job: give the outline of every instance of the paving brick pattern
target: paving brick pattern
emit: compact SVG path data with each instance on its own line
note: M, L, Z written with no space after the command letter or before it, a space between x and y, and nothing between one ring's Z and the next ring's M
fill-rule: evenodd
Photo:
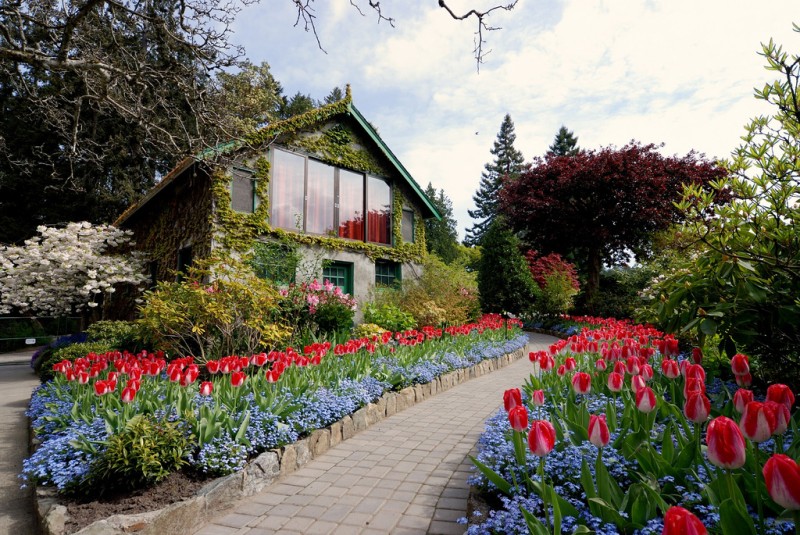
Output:
M473 465L466 456L473 451L486 419L499 408L504 389L520 386L532 370L528 358L522 358L508 366L484 376L470 380L382 421L338 445L263 491L242 501L198 530L195 535L340 534L462 534L465 528L454 521L466 514L468 491L467 479ZM544 349L557 339L532 333L527 351Z

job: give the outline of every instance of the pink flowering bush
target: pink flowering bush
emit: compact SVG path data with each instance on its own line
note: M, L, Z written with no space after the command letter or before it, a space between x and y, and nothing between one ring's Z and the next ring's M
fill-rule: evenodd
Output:
M355 299L327 280L320 284L316 279L310 282L291 284L280 292L282 298L280 304L283 316L289 325L294 326L294 336L302 336L308 333L315 335L323 333L333 333L345 331L352 326L356 303Z

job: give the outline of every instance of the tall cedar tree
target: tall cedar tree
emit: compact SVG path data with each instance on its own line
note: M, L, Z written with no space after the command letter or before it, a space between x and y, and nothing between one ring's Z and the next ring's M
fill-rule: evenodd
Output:
M482 312L519 314L527 311L531 306L538 288L533 278L520 248L520 241L507 227L502 217L497 217L484 234L477 278Z
M457 227L457 223L453 216L453 207L452 202L443 189L437 191L429 182L425 192L443 218L438 221L434 218L425 220L426 242L428 252L438 255L445 263L449 264L459 257Z
M572 156L578 153L580 149L577 144L578 138L574 136L573 132L568 130L565 126L562 125L557 133L551 146L550 146L547 154L557 156Z
M480 245L484 235L498 213L498 195L505 179L513 180L524 170L524 156L514 146L515 139L514 124L509 114L506 114L494 144L490 152L495 156L494 162L485 165L485 170L482 175L478 190L473 197L476 209L467 211L471 218L480 220L471 228L466 230L465 244L471 246Z
M631 251L639 258L647 254L653 233L683 219L684 214L676 209L673 203L681 200L684 182L708 188L709 182L725 175L724 170L693 152L683 157L664 157L656 151L656 146L633 142L620 149L604 148L598 151L582 151L573 156L550 156L535 159L533 165L516 180L508 183L501 193L500 208L512 227L529 245L545 254L551 252L581 254L586 259L587 271L586 300L590 305L598 289L601 265L623 261Z

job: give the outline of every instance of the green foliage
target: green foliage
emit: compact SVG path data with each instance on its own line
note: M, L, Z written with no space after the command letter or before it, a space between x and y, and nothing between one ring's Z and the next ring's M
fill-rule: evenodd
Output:
M225 118L229 123L226 130L232 137L239 136L253 131L260 125L271 122L278 116L283 100L280 94L282 90L281 85L270 72L270 67L267 62L263 62L259 65L254 65L249 61L244 61L239 66L240 70L236 73L231 73L224 71L217 73L218 89L215 97L219 100L218 105L225 110Z
M459 255L458 233L456 227L457 223L454 218L452 202L442 188L437 192L430 182L425 191L426 196L430 199L442 218L439 222L434 218L424 220L427 252L436 254L446 263L451 263L457 259Z
M765 377L800 384L797 369L800 362L800 307L797 297L800 293L800 207L797 202L800 191L800 107L796 97L800 86L800 56L789 55L771 41L762 47L768 70L775 71L780 78L756 91L755 97L774 106L772 115L755 117L747 127L743 141L726 164L730 176L713 183L711 192L688 186L679 208L689 213L690 218L680 231L700 242L692 254L685 255L665 279L657 284L653 310L662 326L670 330L695 333L700 341L711 335L720 335L720 347L730 354L739 351L756 358Z
M538 287L532 277L525 259L520 250L519 240L505 226L502 220L497 220L489 228L484 236L477 279L482 311L486 313L519 314L527 312L531 306L533 297L537 293Z
M252 255L248 263L258 277L270 280L281 285L294 282L298 266L302 260L295 243L271 242L254 242L252 249Z
M555 272L545 276L545 285L535 294L534 303L534 309L538 314L549 315L557 315L566 313L572 308L574 299L578 292L574 287L570 276L561 272Z
M374 336L378 336L388 331L387 330L374 323L362 323L353 329L353 338L370 338Z
M514 147L516 136L514 129L514 124L509 114L506 114L497 137L490 152L495 158L494 162L485 164L478 190L472 197L477 209L468 211L469 217L480 220L466 231L465 244L472 246L481 244L483 237L498 214L498 196L505 179L513 180L524 170L524 158L521 152Z
M37 374L43 383L53 378L53 365L64 360L68 360L72 362L79 358L85 357L88 353L104 353L117 349L114 345L107 341L97 341L93 342L84 342L72 344L60 347L50 352L45 351L41 353L39 357L33 364L34 370Z
M363 309L365 323L377 325L382 328L394 332L403 331L414 328L416 324L414 317L409 312L404 312L401 308L394 304L386 302L382 304L367 303Z
M115 349L120 350L128 350L134 352L141 348L143 344L144 333L142 332L141 325L135 322L102 320L91 324L86 330L89 342L104 342L110 345Z
M121 490L129 491L153 485L187 464L186 457L190 452L191 442L181 428L180 422L158 421L149 415L135 415L126 425L123 431L110 437L102 454L92 466L89 475L90 484L80 486L100 494Z
M578 153L580 149L577 145L577 137L562 124L554 139L553 144L549 146L548 155L559 156L572 156Z
M319 306L314 316L314 320L317 326L319 334L329 334L342 333L350 330L353 326L354 310L346 304L338 302L327 302Z
M600 288L593 302L589 304L590 310L599 317L611 317L619 319L633 319L639 308L644 304L640 294L658 273L656 266L652 264L646 264L632 267L616 267L602 271L600 277Z
M209 359L234 354L248 354L273 346L287 337L290 331L278 319L279 294L270 283L256 276L246 264L232 258L219 255L198 263L189 269L187 275L180 282L162 282L152 291L145 294L145 304L140 308L141 324L157 346L182 355L195 355L202 363Z

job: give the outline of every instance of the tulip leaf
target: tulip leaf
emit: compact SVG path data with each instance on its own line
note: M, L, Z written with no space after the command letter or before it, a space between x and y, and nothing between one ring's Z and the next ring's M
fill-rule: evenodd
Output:
M662 443L662 456L665 461L670 464L673 462L675 455L675 447L673 442L673 438L675 431L673 423L671 421L665 428Z
M624 529L629 526L629 522L614 508L607 502L601 498L588 498L591 513L605 522L612 523L618 527Z
M611 504L615 509L619 509L623 500L624 495L618 484L609 473L605 465L602 461L602 457L598 456L595 468L598 495L605 501Z
M502 492L507 495L511 495L512 485L501 476L495 472L490 468L472 456L469 456L470 460L474 463L480 472Z
M529 531L533 535L549 535L547 528L543 525L541 521L520 505L520 509L525 520Z
M617 429L617 412L616 405L610 400L608 400L606 406L606 414L608 427L611 432L615 432Z
M591 473L587 462L585 458L583 458L581 468L581 483L583 487L585 494L587 498L592 498L597 497L597 493Z
M737 505L732 499L726 499L720 505L720 523L723 535L755 535L756 533L752 518L747 514L745 509L741 505Z
M545 498L551 505L555 502L558 506L559 513L568 516L575 518L580 518L580 514L576 508L568 501L559 495L552 486L542 482L528 479L528 483L540 497Z

